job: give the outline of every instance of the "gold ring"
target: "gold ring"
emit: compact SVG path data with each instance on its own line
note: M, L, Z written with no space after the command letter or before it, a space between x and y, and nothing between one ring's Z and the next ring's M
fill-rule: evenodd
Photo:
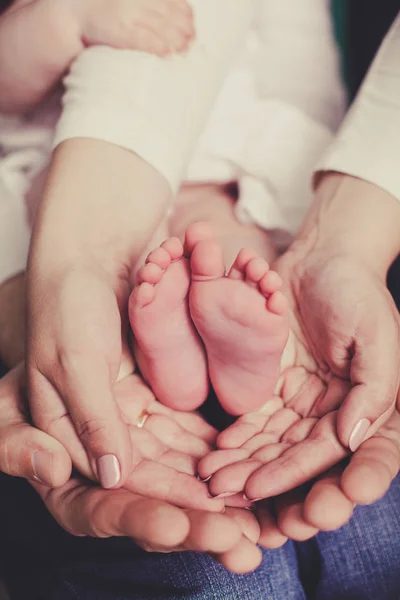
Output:
M144 410L142 410L138 417L136 425L139 428L143 428L150 414L145 408Z

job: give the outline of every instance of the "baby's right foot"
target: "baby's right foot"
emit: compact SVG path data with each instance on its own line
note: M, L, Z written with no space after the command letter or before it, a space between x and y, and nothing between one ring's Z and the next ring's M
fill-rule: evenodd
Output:
M188 296L190 281L188 260L183 257L183 246L177 238L170 238L148 256L145 266L137 274L138 284L131 296L129 306L130 320L137 347L136 357L143 375L149 383L158 400L170 407L178 410L189 411L196 409L205 401L208 393L208 378L206 360L203 345L189 315Z
M267 263L250 250L241 250L227 276L225 272L221 246L213 237L206 224L197 223L188 228L186 235L186 248L190 255L190 261L192 281L190 292L190 310L193 321L205 345L211 382L221 405L230 414L239 415L256 410L272 397L279 377L281 356L287 341L289 330L287 301L279 289L282 283L278 274L270 270Z

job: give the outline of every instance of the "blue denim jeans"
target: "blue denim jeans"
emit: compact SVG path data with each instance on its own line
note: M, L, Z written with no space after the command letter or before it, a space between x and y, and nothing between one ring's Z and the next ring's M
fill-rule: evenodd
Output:
M2 555L0 564L13 600L268 600L400 600L400 478L396 479L387 495L380 501L370 507L359 507L349 524L335 533L321 533L313 540L303 543L288 542L283 548L272 551L264 550L262 565L253 573L241 576L231 574L206 555L190 552L162 554L144 552L127 539L118 538L102 540L72 537L61 529L46 511L39 498L26 482L1 475L0 480L0 524Z

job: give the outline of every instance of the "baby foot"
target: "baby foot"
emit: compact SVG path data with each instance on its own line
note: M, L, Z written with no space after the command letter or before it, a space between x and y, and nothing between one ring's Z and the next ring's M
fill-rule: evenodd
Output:
M245 249L240 251L229 273L225 276L222 249L205 224L195 224L188 228L186 235L186 249L189 254L192 279L189 300L191 317L206 347L210 380L222 406L229 414L238 415L257 410L272 396L280 373L281 356L288 338L288 305L284 296L279 290L283 282L277 273L269 270L268 264L251 250Z
M149 383L158 400L172 408L187 411L193 410L203 403L208 393L208 379L206 361L203 346L190 317L188 305L188 296L190 281L188 260L183 257L183 246L177 238L170 238L148 256L146 263L137 273L137 284L131 296L129 304L130 322L137 346L136 358L143 375Z

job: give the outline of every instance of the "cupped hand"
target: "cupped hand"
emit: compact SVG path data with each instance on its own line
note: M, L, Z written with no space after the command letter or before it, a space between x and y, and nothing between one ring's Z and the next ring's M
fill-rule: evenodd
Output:
M304 269L299 267L294 251L281 258L276 267L288 284L287 294L291 304L291 337L284 360L284 368L278 390L281 397L270 400L261 412L243 416L218 437L219 450L201 460L199 467L200 476L206 479L213 475L209 483L213 495L236 493L243 490L250 499L266 498L285 492L310 480L339 462L350 452L339 435L343 429L343 414L349 414L344 424L348 428L353 414L368 414L368 433L358 428L350 438L350 446L355 450L365 437L371 436L393 411L395 401L400 360L398 348L398 313L390 296L373 274L344 259L338 262L331 261L326 271L314 274L317 285L304 277ZM381 416L375 419L366 411L373 400L378 405L370 410L381 411ZM342 293L355 296L349 308L345 304ZM374 333L378 350L366 342ZM373 366L373 357L379 355L378 365ZM386 352L388 342L394 355ZM367 319L368 312L378 318ZM377 332L382 322L383 335ZM351 335L345 334L347 325Z
M116 397L121 415L127 425L134 449L131 459L132 467L124 488L147 497L166 501L185 508L221 512L224 508L224 503L209 496L207 485L197 478L197 465L200 458L209 452L216 438L217 432L196 413L181 413L165 407L155 400L154 395L137 375L132 374L116 386ZM0 398L4 405L2 413L3 423L0 439L0 467L9 474L22 476L55 487L64 484L71 473L71 461L64 447L49 435L27 424L27 402L25 390L25 378L22 364L0 381ZM90 478L91 472L87 463L76 464L80 472ZM145 421L142 427L137 426L145 415Z
M291 359L293 365L303 367L308 375L318 377L322 383L319 402L315 409L321 415L338 407L337 428L340 441L353 451L389 417L394 407L400 381L400 317L392 297L387 288L385 278L362 262L348 254L332 255L323 250L303 254L302 249L295 246L277 261L276 267L288 284L287 290L292 309L296 356Z
M249 511L238 508L227 508L225 513L206 512L195 508L181 509L163 500L137 494L127 489L105 490L90 481L75 477L70 479L71 463L68 453L59 442L29 424L27 415L23 364L0 380L0 469L8 474L28 478L42 498L48 509L61 526L74 535L87 535L96 537L129 536L147 551L167 552L183 550L207 551L218 561L233 572L243 573L255 569L261 561L261 554L256 545L260 530L255 516ZM144 387L134 376L121 385L119 396L125 417L136 420L145 408L149 414L144 428L145 444L139 444L144 455L158 453L169 469L171 487L184 490L186 482L175 475L192 469L191 460L201 454L215 438L216 432L196 414L176 414L176 420L172 419L173 412L155 402L151 393L144 394ZM142 385L142 393L136 407L132 408L131 393L137 385ZM191 491L196 494L205 486L190 475L195 484ZM139 485L134 477L130 483L133 490ZM147 457L142 462L152 463ZM207 498L205 504L214 502ZM202 499L194 501L200 505ZM172 491L169 496L174 500Z
M104 488L118 487L124 483L131 472L133 451L128 430L115 400L115 385L123 368L123 345L125 338L124 311L129 291L129 282L127 274L111 282L108 275L97 267L76 265L72 268L66 267L39 284L40 275L34 275L28 288L30 310L28 319L27 352L27 378L31 415L35 425L62 443L67 448L75 466L99 480ZM128 373L132 371L131 364L124 368Z
M275 548L284 544L288 538L298 541L303 541L314 536L320 531L332 531L340 528L350 520L356 505L368 505L380 499L388 490L393 479L398 475L400 467L400 415L397 408L387 422L351 456L348 465L342 464L335 467L320 477L311 486L299 488L281 496L272 501L274 506L271 511L271 501L264 501L257 503L256 513L261 527L260 544L269 548Z

